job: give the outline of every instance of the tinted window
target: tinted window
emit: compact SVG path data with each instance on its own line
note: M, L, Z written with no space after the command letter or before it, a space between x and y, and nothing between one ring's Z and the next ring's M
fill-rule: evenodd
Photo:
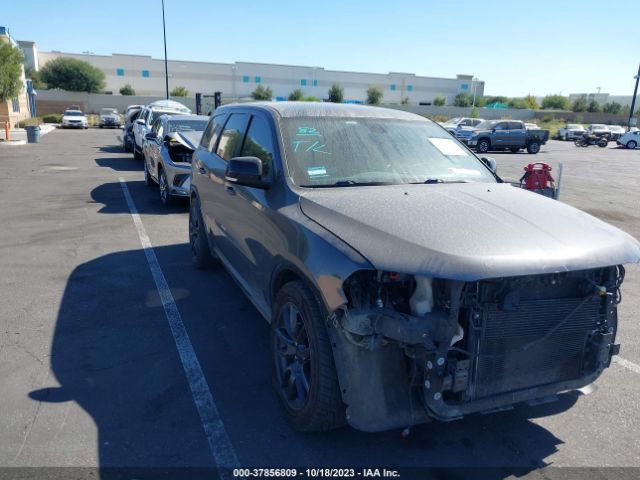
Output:
M271 164L273 160L274 152L272 137L268 122L264 119L255 115L251 121L241 152L241 156L251 156L259 158L262 162L263 168L263 174L265 175L269 172Z
M226 160L231 159L235 154L243 137L245 131L248 118L248 114L232 114L227 122L219 140L216 150L217 155Z
M210 151L212 151L217 141L223 126L228 116L225 114L215 116L210 120L201 140L201 144L200 145Z
M206 120L180 120L178 116L176 119L169 120L168 124L169 132L184 132L203 131L207 125L208 121Z
M509 124L509 128L513 130L518 129L522 129L524 128L522 123L520 122L510 122Z
M494 126L493 128L496 130L508 130L508 123L506 122L502 122L504 123L499 123Z

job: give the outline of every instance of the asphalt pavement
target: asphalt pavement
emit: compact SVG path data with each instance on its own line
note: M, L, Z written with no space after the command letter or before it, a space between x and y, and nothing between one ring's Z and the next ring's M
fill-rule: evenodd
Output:
M91 129L84 131L53 131L36 144L0 149L0 413L0 478L54 477L70 466L76 478L176 478L190 466L214 476L219 466L206 421L225 434L240 467L339 467L403 469L415 473L425 467L460 468L455 476L441 469L439 478L503 478L529 476L536 478L639 478L640 467L640 267L630 265L623 289L618 340L622 345L621 360L603 374L590 392L562 394L558 401L489 415L472 415L460 421L419 425L404 439L398 430L372 434L345 428L324 434L300 434L288 427L271 387L267 324L223 269L203 272L192 269L187 242L188 204L163 208L156 189L144 186L141 163L119 149L116 130ZM501 176L517 181L525 164L539 160L564 169L560 199L640 237L640 150L577 148L572 144L552 140L539 155L495 153ZM185 372L185 352L176 347L176 333L166 311L167 305L140 239L141 224L189 341L215 407L216 418L203 418L191 371ZM124 182L139 216L139 225L135 223L120 180ZM596 472L583 467L609 467ZM124 475L118 467L134 468ZM522 212L543 217L545 212Z

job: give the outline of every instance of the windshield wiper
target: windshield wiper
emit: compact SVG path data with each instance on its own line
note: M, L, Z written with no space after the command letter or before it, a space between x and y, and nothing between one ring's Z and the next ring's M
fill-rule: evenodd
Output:
M307 188L324 188L341 187L364 186L396 185L397 184L393 182L375 181L370 181L364 182L358 181L351 179L345 179L343 180L339 180L334 183L330 184L304 185L300 186Z
M425 180L420 182L410 182L410 184L434 184L455 183L470 183L466 180L445 180L441 178L429 178Z

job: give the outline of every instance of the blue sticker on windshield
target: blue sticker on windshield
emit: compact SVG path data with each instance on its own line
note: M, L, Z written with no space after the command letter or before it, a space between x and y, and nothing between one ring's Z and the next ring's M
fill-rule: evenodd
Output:
M309 167L307 170L309 178L310 177L319 178L328 176L326 171L326 167L322 166L318 166L314 167Z

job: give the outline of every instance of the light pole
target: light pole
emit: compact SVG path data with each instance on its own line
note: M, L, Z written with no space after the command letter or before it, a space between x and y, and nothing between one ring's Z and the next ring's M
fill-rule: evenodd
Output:
M162 12L163 26L164 46L165 68L165 77L166 95L166 99L169 100L169 96L168 73L167 51L166 40L166 36L165 17L164 4L164 0L162 0Z
M477 78L473 77L472 80L473 99L472 100L472 109L475 108L476 92L477 82Z
M636 76L634 78L636 79L634 91L632 99L630 114L629 115L628 126L630 129L633 125L632 126L633 115L634 117L635 102L638 90L638 84L640 80L640 66L639 64L638 72Z

